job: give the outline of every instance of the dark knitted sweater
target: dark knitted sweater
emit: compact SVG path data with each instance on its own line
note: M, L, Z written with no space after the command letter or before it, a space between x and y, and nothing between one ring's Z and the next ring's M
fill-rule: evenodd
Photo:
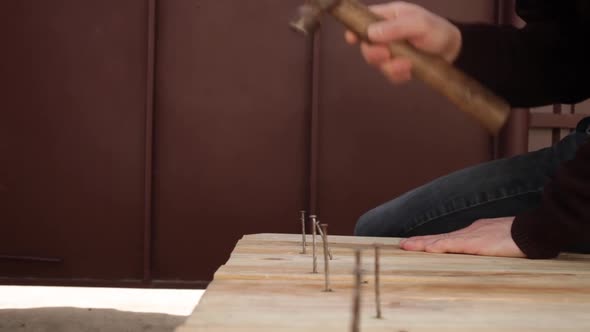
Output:
M515 107L530 107L558 103L577 103L590 97L590 0L516 0L517 12L527 23L526 28L518 29L512 27L470 24L460 25L463 35L463 48L456 65L464 70L505 98ZM590 142L579 149L575 159L560 166L556 174L544 188L542 204L536 209L517 216L512 228L512 236L516 243L529 258L553 258L567 246L584 242L590 243Z

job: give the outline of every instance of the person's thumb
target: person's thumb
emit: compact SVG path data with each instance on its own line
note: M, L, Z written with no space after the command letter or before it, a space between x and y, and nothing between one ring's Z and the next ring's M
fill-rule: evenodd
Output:
M397 19L378 22L370 25L368 29L368 36L373 42L380 43L385 43L400 40L406 40L422 36L427 32L427 27L425 20L414 17L401 17Z

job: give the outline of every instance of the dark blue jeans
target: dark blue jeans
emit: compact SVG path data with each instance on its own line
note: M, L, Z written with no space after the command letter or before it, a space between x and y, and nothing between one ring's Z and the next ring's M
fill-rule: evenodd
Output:
M581 122L576 131L552 147L511 158L492 161L456 172L411 191L366 213L358 220L355 231L356 236L397 237L406 237L446 233L465 228L479 219L515 216L540 205L543 188L554 174L561 163L573 158L579 146L586 142L590 136L590 118ZM590 252L590 244L577 247L570 250Z

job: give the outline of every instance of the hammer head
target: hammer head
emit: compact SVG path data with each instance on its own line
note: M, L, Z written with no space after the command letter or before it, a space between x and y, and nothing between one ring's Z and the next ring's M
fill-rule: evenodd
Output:
M312 35L316 31L320 24L320 18L323 12L327 11L337 4L341 0L308 0L305 5L299 8L299 14L297 19L293 21L290 25L293 29L306 35Z

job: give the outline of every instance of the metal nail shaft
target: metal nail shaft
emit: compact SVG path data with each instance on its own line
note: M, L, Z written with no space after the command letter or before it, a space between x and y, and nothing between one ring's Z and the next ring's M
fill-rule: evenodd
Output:
M355 255L355 261L354 278L355 282L353 294L353 304L352 323L351 332L360 332L360 317L361 295L361 281L362 277L361 262L361 250L356 248Z
M318 273L317 268L317 259L316 238L317 232L316 223L316 219L315 221L316 216L312 215L313 216L310 216L312 223L312 248L313 264L313 268L312 273Z
M327 229L328 225L326 224L322 224L320 228L324 231L322 236L323 240L324 256L325 278L325 292L331 292L330 285L330 273L329 268L328 247L328 234Z
M382 319L381 303L380 288L380 245L376 243L374 247L375 251L375 290L376 312L376 318L381 319Z
M320 224L319 219L316 223L317 227L317 229L319 233L323 240L324 236L323 231L321 227L320 228ZM330 260L333 260L333 257L330 249L328 245L328 247L327 252Z
M300 211L300 216L302 231L302 254L306 254L306 229L305 225L306 217L306 211Z

